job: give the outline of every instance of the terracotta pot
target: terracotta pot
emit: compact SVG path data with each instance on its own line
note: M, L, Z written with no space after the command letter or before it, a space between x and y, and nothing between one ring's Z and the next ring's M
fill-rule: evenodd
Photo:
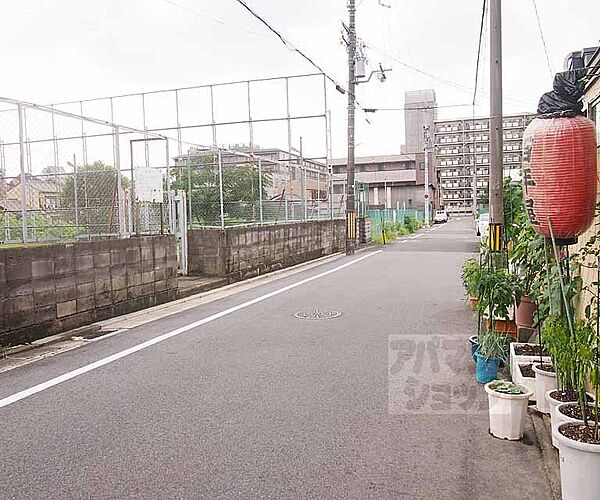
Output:
M515 321L516 325L522 328L532 329L533 327L534 315L537 309L536 305L530 300L528 296L523 296L520 302L516 308Z
M472 309L475 310L475 308L478 302L478 297L469 296L468 299L469 304Z

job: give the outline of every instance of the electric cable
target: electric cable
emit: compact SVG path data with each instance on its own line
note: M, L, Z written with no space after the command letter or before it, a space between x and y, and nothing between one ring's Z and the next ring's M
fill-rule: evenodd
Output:
M547 63L551 78L555 77L554 76L554 72L552 68L548 52L547 46L544 35L539 14L537 7L536 0L532 0L539 30L539 32L543 47Z

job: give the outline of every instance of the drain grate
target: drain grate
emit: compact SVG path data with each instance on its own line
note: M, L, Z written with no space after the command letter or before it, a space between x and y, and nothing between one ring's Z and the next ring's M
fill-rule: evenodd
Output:
M321 311L316 309L311 311L300 311L293 314L293 317L300 319L309 320L324 320L337 318L342 316L342 312L333 310L329 310Z

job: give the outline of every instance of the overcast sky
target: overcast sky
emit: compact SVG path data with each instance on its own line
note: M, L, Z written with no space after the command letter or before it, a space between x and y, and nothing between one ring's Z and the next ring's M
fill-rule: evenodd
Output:
M44 103L217 82L311 72L315 69L283 45L234 0L22 0L15 2L5 0L0 18L0 42L3 48L2 96ZM404 90L435 88L439 106L471 103L482 0L384 0L391 8L380 7L378 0L358 0L357 24L358 34L370 48L367 53L372 64L394 68L384 85L375 80L359 87L358 96L364 107L403 107ZM323 67L328 73L346 87L345 49L340 43L341 20L347 21L346 0L247 0L249 4ZM532 0L503 0L505 113L535 110L539 96L551 88L551 78L539 32ZM594 0L536 0L553 71L561 71L566 53L599 43L600 2ZM358 111L358 155L397 153L403 140L403 112L376 113L369 126ZM345 100L331 91L334 157L345 154ZM481 88L477 114L487 113L489 44L485 41L480 78ZM471 107L441 107L439 117L471 116ZM314 98L314 89L296 89L307 104Z

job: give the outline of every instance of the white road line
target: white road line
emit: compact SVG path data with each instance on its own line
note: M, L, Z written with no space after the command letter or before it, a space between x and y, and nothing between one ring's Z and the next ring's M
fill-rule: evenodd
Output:
M179 328L122 351L49 380L4 398L0 400L0 408L7 406L40 392L118 360L159 343L198 327L283 293L341 270L381 252L380 250L370 253L329 270L286 286L250 300Z

